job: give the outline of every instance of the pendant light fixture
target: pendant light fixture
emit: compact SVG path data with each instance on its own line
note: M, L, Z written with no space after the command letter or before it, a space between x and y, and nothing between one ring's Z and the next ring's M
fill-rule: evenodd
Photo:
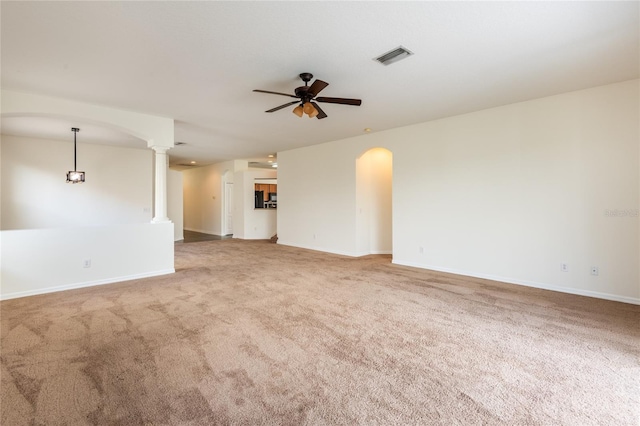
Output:
M70 129L74 132L74 170L67 173L67 178L66 182L75 184L77 183L81 183L85 182L85 171L77 171L77 146L76 137L77 133L80 129L75 127Z

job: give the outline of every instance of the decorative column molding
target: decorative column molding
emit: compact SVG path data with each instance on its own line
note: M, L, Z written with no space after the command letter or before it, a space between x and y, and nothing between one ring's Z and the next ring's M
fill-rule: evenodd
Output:
M171 222L167 215L167 175L168 161L167 152L170 147L154 146L150 146L155 152L155 201L154 218L152 219L152 223L164 223Z

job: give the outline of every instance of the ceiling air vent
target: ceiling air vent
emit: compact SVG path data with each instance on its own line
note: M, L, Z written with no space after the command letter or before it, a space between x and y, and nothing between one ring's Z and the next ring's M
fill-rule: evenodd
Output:
M388 65L395 62L399 61L413 54L414 53L405 48L401 46L392 50L374 59L384 65Z
M262 168L269 169L274 170L272 169L277 168L277 163L271 162L258 162L252 161L247 164L251 168Z
M176 146L186 145L186 142L181 142L177 141L173 144Z
M197 166L196 165L196 164L180 163L178 163L178 166L191 167Z

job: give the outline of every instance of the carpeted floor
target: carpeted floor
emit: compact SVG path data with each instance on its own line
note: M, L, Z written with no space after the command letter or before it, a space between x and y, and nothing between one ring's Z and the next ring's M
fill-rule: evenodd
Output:
M374 425L638 425L640 413L640 307L391 265L388 256L348 258L255 241L226 240L176 245L176 274L154 278L1 302L1 425Z

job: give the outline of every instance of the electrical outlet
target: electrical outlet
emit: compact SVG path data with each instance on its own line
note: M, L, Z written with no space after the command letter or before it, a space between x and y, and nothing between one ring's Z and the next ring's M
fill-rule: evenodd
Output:
M561 271L566 272L568 272L569 271L568 266L568 264L566 263L561 263L560 267Z
M424 247L420 246L418 250L419 252L419 254L424 254Z
M316 239L316 235L314 232L313 237L314 241Z
M86 268L90 268L91 266L91 259L85 259L83 262L83 267Z
M596 266L592 266L591 269L591 275L598 276L599 274L599 268Z

